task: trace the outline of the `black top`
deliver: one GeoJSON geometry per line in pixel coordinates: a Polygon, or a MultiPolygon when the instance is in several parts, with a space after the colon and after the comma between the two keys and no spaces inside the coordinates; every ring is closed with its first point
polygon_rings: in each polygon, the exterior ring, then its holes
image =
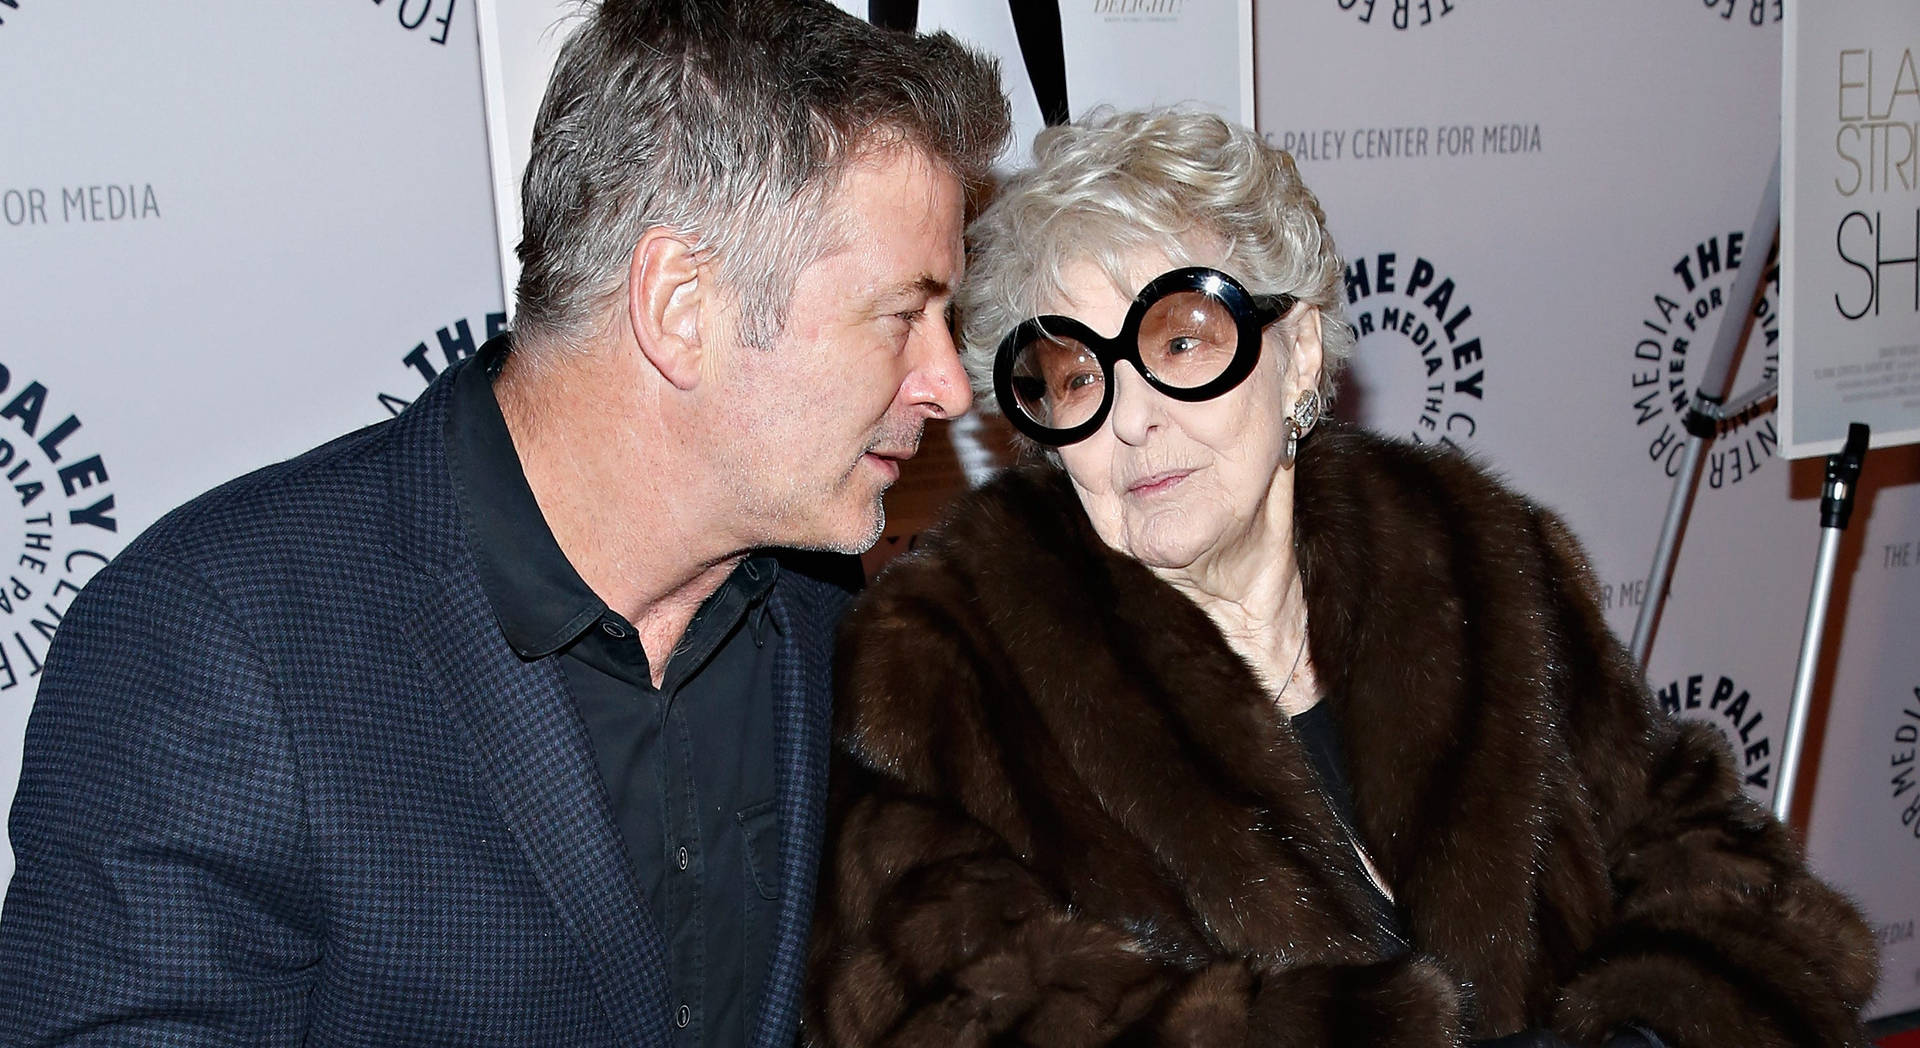
{"type": "MultiPolygon", "coordinates": [[[[1332,808],[1341,827],[1356,846],[1359,842],[1352,791],[1336,728],[1326,702],[1321,702],[1290,718],[1291,724],[1301,740],[1324,797],[1332,808]]],[[[1373,907],[1372,917],[1402,943],[1406,940],[1403,923],[1392,900],[1384,894],[1366,871],[1356,852],[1354,857],[1365,881],[1373,889],[1368,895],[1373,907]]]]}
{"type": "MultiPolygon", "coordinates": [[[[1343,826],[1356,841],[1353,795],[1338,737],[1337,728],[1326,703],[1322,702],[1291,718],[1292,725],[1299,736],[1324,794],[1343,826]]],[[[1504,1037],[1473,1042],[1479,1048],[1572,1048],[1548,1030],[1534,1029],[1504,1037]]],[[[1375,917],[1405,943],[1405,924],[1392,901],[1378,890],[1371,895],[1376,904],[1375,917]]],[[[1634,1027],[1617,1031],[1607,1043],[1607,1048],[1660,1048],[1661,1043],[1646,1031],[1634,1027]]]]}
{"type": "Polygon", "coordinates": [[[702,605],[671,656],[660,688],[653,687],[647,658],[633,626],[588,587],[560,549],[534,498],[490,384],[511,348],[508,335],[489,341],[455,381],[447,424],[451,472],[484,590],[509,644],[526,660],[556,655],[590,740],[635,880],[663,936],[673,999],[668,1002],[674,1045],[741,1045],[756,1023],[774,937],[780,845],[772,720],[774,635],[765,600],[781,567],[770,555],[749,556],[702,605]]]}

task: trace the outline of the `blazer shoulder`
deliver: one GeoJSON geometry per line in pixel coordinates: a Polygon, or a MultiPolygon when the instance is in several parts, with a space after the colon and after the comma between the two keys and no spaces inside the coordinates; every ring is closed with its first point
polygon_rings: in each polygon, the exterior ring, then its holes
{"type": "Polygon", "coordinates": [[[333,439],[296,457],[253,470],[194,497],[162,516],[128,547],[127,554],[160,553],[190,564],[236,547],[263,543],[277,545],[311,527],[309,523],[339,516],[340,502],[385,482],[378,463],[391,442],[391,430],[398,420],[388,420],[333,439]]]}
{"type": "Polygon", "coordinates": [[[344,434],[292,458],[259,468],[207,491],[172,510],[136,539],[121,556],[160,552],[194,569],[220,588],[245,587],[267,566],[311,565],[323,573],[389,560],[390,552],[425,542],[438,549],[458,523],[444,454],[450,383],[443,377],[399,416],[344,434]],[[407,529],[432,533],[432,539],[395,533],[407,529]]]}

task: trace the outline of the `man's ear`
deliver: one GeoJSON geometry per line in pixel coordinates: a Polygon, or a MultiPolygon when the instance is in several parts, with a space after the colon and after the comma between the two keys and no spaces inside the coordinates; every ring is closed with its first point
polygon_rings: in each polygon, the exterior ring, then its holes
{"type": "Polygon", "coordinates": [[[700,379],[705,346],[702,319],[709,285],[695,249],[679,234],[660,226],[647,229],[632,251],[627,279],[628,322],[639,351],[672,386],[683,390],[693,388],[700,379]]]}

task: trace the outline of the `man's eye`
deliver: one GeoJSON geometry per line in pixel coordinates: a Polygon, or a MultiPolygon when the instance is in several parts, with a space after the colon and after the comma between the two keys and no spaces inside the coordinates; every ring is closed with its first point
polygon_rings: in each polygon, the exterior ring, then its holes
{"type": "Polygon", "coordinates": [[[1180,336],[1168,340],[1167,350],[1170,354],[1177,355],[1185,353],[1200,346],[1201,340],[1195,337],[1187,336],[1180,336]]]}

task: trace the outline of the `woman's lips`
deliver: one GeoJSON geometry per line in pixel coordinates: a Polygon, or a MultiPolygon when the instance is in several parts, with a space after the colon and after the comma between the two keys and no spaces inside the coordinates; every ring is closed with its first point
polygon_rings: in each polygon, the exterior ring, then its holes
{"type": "Polygon", "coordinates": [[[1138,497],[1149,497],[1161,494],[1174,488],[1194,471],[1190,469],[1177,469],[1157,472],[1140,478],[1131,482],[1126,489],[1128,495],[1138,497]]]}

